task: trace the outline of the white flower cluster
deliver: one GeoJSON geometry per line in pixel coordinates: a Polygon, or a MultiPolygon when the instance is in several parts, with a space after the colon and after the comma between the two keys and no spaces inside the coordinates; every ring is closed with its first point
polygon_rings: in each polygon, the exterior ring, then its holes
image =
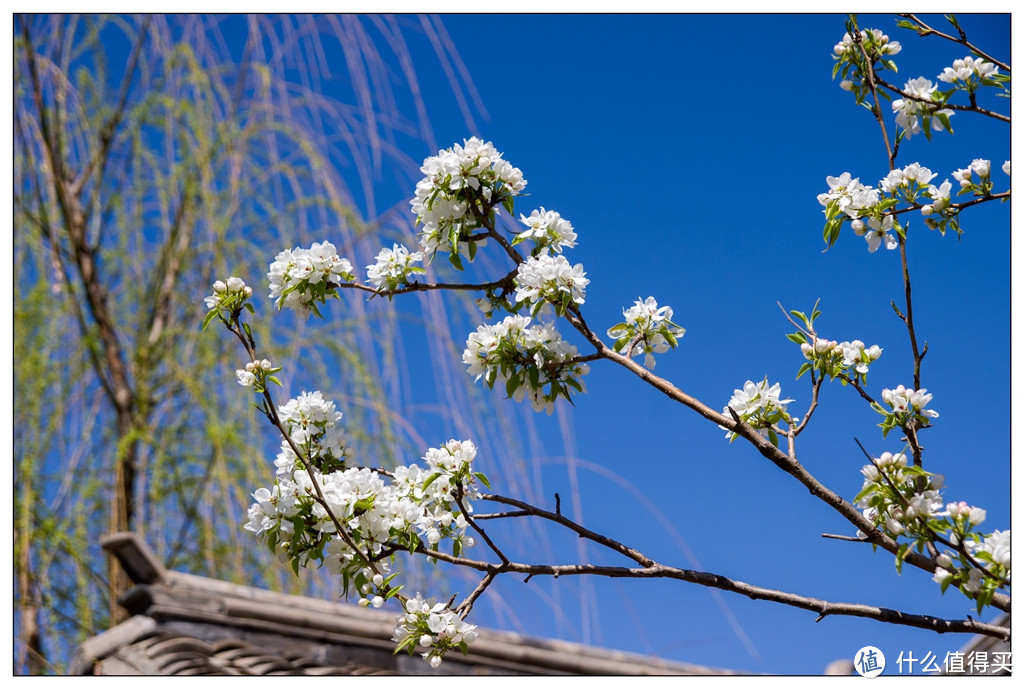
{"type": "Polygon", "coordinates": [[[976,185],[973,179],[973,174],[977,174],[983,183],[989,178],[991,171],[991,161],[984,159],[974,159],[967,168],[958,170],[953,173],[953,177],[959,182],[962,189],[970,189],[976,185]]]}
{"type": "Polygon", "coordinates": [[[813,344],[805,342],[800,345],[801,352],[808,361],[822,361],[833,366],[821,366],[830,375],[835,376],[838,372],[837,368],[852,368],[858,374],[867,374],[869,365],[880,358],[883,350],[877,344],[867,348],[862,341],[856,340],[849,342],[845,341],[840,343],[816,337],[813,344]]]}
{"type": "MultiPolygon", "coordinates": [[[[879,55],[896,55],[902,50],[899,41],[890,41],[888,36],[878,29],[868,29],[859,31],[861,43],[872,57],[879,55]]],[[[859,59],[859,49],[854,41],[854,37],[850,33],[845,33],[842,40],[834,46],[833,53],[836,59],[840,59],[846,56],[854,56],[859,59]]]]}
{"type": "Polygon", "coordinates": [[[1011,530],[997,530],[973,547],[973,551],[976,556],[987,554],[986,559],[1005,568],[1005,579],[1010,580],[1011,558],[1011,530]]]}
{"type": "MultiPolygon", "coordinates": [[[[940,186],[929,185],[925,193],[932,202],[923,206],[921,210],[923,216],[927,217],[935,213],[942,214],[949,206],[950,201],[951,183],[947,178],[940,186]]],[[[931,223],[926,220],[926,224],[933,228],[931,223]]]]}
{"type": "MultiPolygon", "coordinates": [[[[957,583],[959,588],[967,595],[979,597],[979,607],[981,607],[980,594],[1000,588],[1000,581],[1011,582],[1011,530],[997,530],[986,537],[971,533],[974,538],[965,539],[964,545],[974,562],[970,562],[952,550],[947,550],[936,557],[937,566],[932,579],[943,587],[943,592],[951,583],[957,583]],[[982,564],[984,571],[974,564],[982,564]]],[[[973,511],[985,512],[979,508],[967,508],[973,511]]]]}
{"type": "MultiPolygon", "coordinates": [[[[315,560],[326,564],[333,573],[342,575],[345,581],[355,585],[361,596],[359,605],[379,607],[399,590],[389,584],[397,574],[388,575],[395,548],[414,550],[422,544],[434,550],[443,539],[451,539],[454,555],[475,544],[468,532],[470,524],[463,509],[472,513],[472,502],[480,498],[478,483],[487,479],[471,469],[478,450],[470,440],[452,440],[425,453],[426,469],[416,464],[396,467],[389,482],[384,474],[366,467],[345,468],[342,462],[323,472],[315,461],[312,471],[295,463],[293,454],[283,462],[279,454],[277,480],[272,488],[260,488],[252,494],[256,502],[249,508],[246,529],[262,536],[276,553],[291,560],[295,568],[315,560]]],[[[320,438],[320,444],[341,416],[317,391],[293,400],[279,410],[292,438],[320,438]]],[[[448,649],[473,641],[472,626],[457,623],[431,604],[423,613],[424,633],[434,634],[428,659],[435,665],[448,649]],[[447,621],[440,627],[437,617],[447,621]]]]}
{"type": "Polygon", "coordinates": [[[213,285],[213,294],[204,298],[207,309],[225,309],[230,310],[239,306],[253,294],[252,288],[246,285],[243,280],[232,275],[225,281],[216,281],[213,285]]]}
{"type": "Polygon", "coordinates": [[[534,210],[529,217],[520,214],[520,221],[529,228],[514,237],[513,246],[528,239],[532,239],[538,249],[548,249],[560,254],[563,248],[572,248],[576,246],[576,234],[571,223],[560,216],[559,212],[547,211],[542,207],[538,210],[534,210]]]}
{"type": "Polygon", "coordinates": [[[413,653],[417,647],[423,649],[421,656],[434,668],[438,667],[447,651],[457,647],[465,651],[466,646],[477,638],[476,626],[467,623],[455,612],[447,609],[445,603],[437,603],[434,598],[424,600],[418,592],[416,597],[408,599],[405,604],[405,613],[397,619],[398,624],[391,639],[397,643],[397,652],[403,650],[413,653]]]}
{"type": "Polygon", "coordinates": [[[423,269],[412,264],[423,261],[423,252],[410,253],[404,246],[395,244],[392,249],[382,248],[376,257],[376,263],[367,267],[368,282],[378,290],[393,290],[408,284],[410,275],[417,273],[425,273],[423,269]]]}
{"type": "MultiPolygon", "coordinates": [[[[786,413],[786,406],[792,399],[779,400],[781,390],[779,382],[769,386],[767,376],[759,383],[748,380],[742,389],[735,389],[732,397],[723,411],[728,417],[731,408],[740,418],[766,437],[771,437],[774,433],[772,426],[782,421],[792,424],[797,422],[786,413]]],[[[726,438],[733,440],[737,434],[731,431],[726,433],[726,438]]]]}
{"type": "Polygon", "coordinates": [[[512,314],[499,323],[479,326],[475,332],[470,334],[462,357],[470,375],[475,375],[478,381],[482,376],[491,389],[496,382],[504,383],[508,395],[517,401],[529,398],[534,410],[552,413],[557,396],[571,397],[570,388],[583,393],[586,389],[582,377],[590,371],[587,364],[573,361],[578,351],[575,346],[565,341],[551,323],[530,325],[531,318],[512,314]]]}
{"type": "Polygon", "coordinates": [[[654,353],[663,353],[678,345],[678,340],[686,331],[672,322],[673,310],[668,305],[659,307],[657,302],[652,295],[645,300],[637,299],[632,307],[623,310],[624,321],[613,326],[607,332],[608,336],[614,339],[613,349],[619,352],[626,351],[628,356],[638,356],[641,352],[645,354],[644,366],[652,370],[655,366],[654,353]]]}
{"type": "Polygon", "coordinates": [[[494,206],[507,201],[522,191],[526,185],[522,172],[503,159],[492,143],[474,137],[426,159],[420,171],[426,176],[417,184],[414,198],[409,202],[422,229],[418,240],[427,257],[431,259],[438,250],[457,255],[460,241],[481,226],[480,215],[486,215],[494,206]]]}
{"type": "Polygon", "coordinates": [[[998,67],[992,63],[972,56],[968,56],[962,59],[955,59],[951,67],[946,67],[937,78],[941,81],[953,84],[960,82],[967,83],[971,81],[973,76],[976,82],[998,73],[998,67]]]}
{"type": "Polygon", "coordinates": [[[926,405],[931,401],[933,396],[924,389],[917,390],[907,389],[900,384],[895,390],[883,389],[881,395],[884,402],[891,407],[894,413],[903,414],[903,413],[914,414],[930,418],[936,418],[940,415],[933,410],[925,409],[926,405]]]}
{"type": "Polygon", "coordinates": [[[329,242],[313,243],[310,249],[297,248],[280,252],[271,264],[267,275],[270,283],[270,298],[275,300],[275,304],[279,310],[285,306],[298,309],[315,310],[315,302],[324,303],[328,284],[338,284],[354,280],[351,263],[346,259],[338,256],[335,246],[329,242]]]}
{"type": "MultiPolygon", "coordinates": [[[[312,472],[324,501],[311,499],[317,494],[308,470],[292,461],[290,465],[279,456],[277,462],[277,482],[272,489],[262,488],[252,495],[258,500],[249,510],[249,522],[245,528],[258,534],[277,529],[284,533],[293,531],[290,519],[305,510],[310,518],[309,530],[326,534],[336,534],[337,526],[330,517],[331,513],[372,551],[370,555],[379,554],[382,545],[392,538],[408,544],[411,533],[434,548],[444,537],[458,542],[460,548],[474,546],[474,539],[466,534],[469,524],[455,503],[455,492],[470,511],[471,501],[479,498],[477,480],[480,475],[472,473],[472,463],[476,455],[476,447],[472,442],[451,440],[440,448],[430,449],[426,455],[427,469],[415,464],[396,467],[391,483],[385,483],[381,474],[365,467],[312,472]]],[[[332,547],[334,558],[327,558],[339,572],[354,556],[342,539],[332,547]]]]}
{"type": "Polygon", "coordinates": [[[844,172],[839,177],[827,176],[826,180],[829,186],[829,191],[818,195],[816,200],[827,209],[832,206],[853,219],[860,217],[863,212],[868,211],[879,203],[880,198],[877,190],[859,183],[859,178],[851,178],[850,172],[844,172]]]}
{"type": "Polygon", "coordinates": [[[886,214],[881,219],[874,217],[867,218],[867,222],[859,218],[851,221],[851,228],[857,236],[864,236],[867,242],[869,252],[874,253],[884,241],[886,249],[893,250],[898,247],[898,239],[888,232],[893,229],[895,225],[894,215],[886,214]]]}
{"type": "Polygon", "coordinates": [[[923,186],[935,176],[931,171],[916,162],[901,170],[894,170],[881,181],[877,189],[862,184],[847,171],[838,177],[828,176],[826,180],[830,190],[817,196],[819,203],[826,207],[825,213],[827,218],[826,230],[835,223],[835,236],[838,236],[839,216],[843,214],[852,220],[851,227],[856,235],[865,237],[869,252],[875,252],[883,243],[889,251],[898,247],[898,239],[889,232],[901,230],[893,215],[884,211],[896,202],[890,199],[882,203],[881,193],[902,195],[908,202],[913,202],[917,195],[925,191],[923,186]]]}
{"type": "MultiPolygon", "coordinates": [[[[325,399],[319,391],[310,393],[306,392],[278,408],[278,415],[288,432],[290,440],[300,449],[304,458],[316,468],[322,471],[343,467],[346,461],[352,454],[348,437],[339,423],[342,414],[336,410],[333,402],[325,399]]],[[[304,464],[299,461],[288,440],[282,440],[280,453],[276,457],[275,463],[278,477],[289,477],[296,471],[304,471],[304,464]]]]}
{"type": "Polygon", "coordinates": [[[872,408],[877,412],[885,417],[880,425],[884,437],[892,430],[897,428],[905,430],[909,427],[922,428],[930,426],[930,419],[936,418],[940,415],[933,410],[924,408],[931,400],[933,396],[924,389],[919,390],[907,389],[901,384],[895,390],[883,389],[881,395],[883,402],[891,408],[888,410],[878,403],[872,403],[872,408]]]}
{"type": "Polygon", "coordinates": [[[894,539],[906,536],[920,553],[926,544],[934,544],[936,535],[955,548],[963,547],[961,552],[947,550],[937,555],[933,579],[942,586],[942,590],[955,583],[962,592],[978,601],[979,610],[985,603],[985,598],[1010,580],[1010,531],[997,531],[986,537],[973,530],[987,518],[986,510],[961,502],[951,502],[944,505],[941,491],[944,481],[942,475],[933,475],[915,466],[909,466],[906,454],[886,452],[861,469],[865,481],[855,500],[868,521],[894,539]],[[976,567],[980,563],[985,567],[986,572],[976,567]]]}
{"type": "Polygon", "coordinates": [[[925,472],[907,470],[907,458],[905,454],[885,452],[871,464],[865,465],[861,471],[865,478],[862,488],[856,499],[857,506],[862,508],[865,518],[894,537],[904,534],[914,535],[927,532],[931,520],[946,516],[940,491],[944,481],[942,475],[929,475],[925,472]],[[918,483],[923,475],[927,480],[924,490],[918,490],[918,483]]]}
{"type": "MultiPolygon", "coordinates": [[[[265,381],[274,373],[280,371],[280,368],[274,368],[269,360],[265,359],[258,361],[251,361],[247,363],[243,369],[236,370],[236,378],[240,385],[244,387],[256,387],[257,392],[261,392],[264,388],[265,381]]],[[[274,377],[269,379],[279,383],[274,377]]]]}
{"type": "Polygon", "coordinates": [[[907,201],[913,202],[916,197],[916,191],[925,188],[936,175],[929,169],[915,162],[902,169],[893,169],[879,184],[879,189],[888,194],[895,194],[901,192],[907,201]]]}
{"type": "Polygon", "coordinates": [[[917,77],[906,82],[903,91],[909,96],[892,101],[892,109],[896,116],[896,122],[904,131],[907,139],[924,130],[930,137],[930,130],[943,131],[945,127],[943,120],[947,121],[954,114],[953,110],[946,108],[940,108],[933,101],[937,88],[932,81],[923,77],[917,77]]]}
{"type": "Polygon", "coordinates": [[[559,315],[563,314],[570,303],[583,304],[585,299],[585,289],[589,281],[585,276],[582,264],[571,266],[563,255],[552,256],[548,254],[542,254],[528,259],[519,265],[515,279],[516,291],[516,301],[534,302],[531,308],[531,314],[535,315],[547,307],[549,303],[554,304],[559,315]]]}

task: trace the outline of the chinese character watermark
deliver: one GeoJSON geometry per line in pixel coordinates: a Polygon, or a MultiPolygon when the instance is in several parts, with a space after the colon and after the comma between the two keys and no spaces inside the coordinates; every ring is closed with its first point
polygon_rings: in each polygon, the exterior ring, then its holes
{"type": "Polygon", "coordinates": [[[854,665],[857,672],[862,676],[872,678],[882,673],[885,667],[885,657],[881,650],[872,646],[865,646],[858,651],[855,657],[854,665]]]}

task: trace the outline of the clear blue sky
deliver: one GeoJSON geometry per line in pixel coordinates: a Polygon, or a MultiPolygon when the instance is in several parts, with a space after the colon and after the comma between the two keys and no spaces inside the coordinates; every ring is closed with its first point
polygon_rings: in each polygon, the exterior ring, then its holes
{"type": "MultiPolygon", "coordinates": [[[[480,99],[469,127],[426,41],[410,43],[437,146],[446,147],[473,134],[492,141],[530,182],[517,212],[544,206],[571,220],[579,237],[569,261],[583,263],[590,279],[584,313],[596,331],[614,324],[634,299],[652,295],[675,310],[675,321],[688,330],[678,350],[658,357],[657,372],[712,407],[722,408],[746,379],[778,381],[801,417],[809,400],[809,380],[793,380],[803,357],[784,335],[792,330],[775,303],[805,311],[821,298],[820,332],[835,340],[859,339],[885,349],[867,380],[871,392],[912,382],[910,345],[888,302],[903,303],[899,252],[868,253],[865,241],[846,229],[833,249],[823,253],[821,208],[814,197],[827,189],[825,177],[848,171],[873,187],[889,170],[876,122],[830,79],[832,46],[844,35],[843,15],[625,16],[447,15],[442,18],[480,99]]],[[[953,590],[943,597],[929,575],[911,568],[897,577],[891,555],[857,544],[821,538],[822,533],[852,533],[853,527],[743,443],[727,444],[723,432],[610,363],[596,364],[574,409],[535,419],[544,451],[543,494],[568,496],[578,479],[583,523],[671,565],[698,568],[755,584],[834,601],[859,602],[954,618],[974,613],[971,602],[953,590]]],[[[963,239],[927,231],[918,217],[911,220],[909,253],[919,337],[930,345],[921,377],[942,417],[924,436],[926,469],[947,475],[946,497],[987,508],[989,530],[1010,527],[1009,439],[1010,285],[1010,205],[988,204],[963,215],[963,239]]],[[[676,582],[607,581],[566,582],[559,615],[518,579],[503,581],[497,590],[517,609],[515,629],[701,664],[765,673],[812,673],[868,644],[880,647],[893,663],[900,650],[943,657],[968,639],[838,616],[815,623],[813,613],[676,582]]],[[[851,500],[861,487],[859,438],[873,454],[901,449],[895,437],[882,441],[877,417],[849,388],[826,386],[817,416],[798,447],[801,462],[827,485],[851,500]]],[[[998,191],[1009,184],[998,168],[1009,156],[1009,125],[961,113],[952,118],[956,133],[914,138],[902,145],[897,165],[919,161],[944,179],[976,158],[991,158],[998,191]]],[[[932,79],[966,51],[953,44],[899,30],[892,16],[861,16],[861,27],[880,27],[901,44],[899,82],[921,75],[932,79]]],[[[1009,59],[1009,16],[962,16],[970,40],[1009,59]]],[[[383,169],[370,214],[406,207],[416,171],[383,169]]],[[[481,604],[477,623],[509,624],[509,616],[481,604]]],[[[575,539],[554,542],[566,563],[577,557],[575,539]]],[[[500,460],[487,466],[497,492],[503,492],[500,460]]],[[[603,564],[626,564],[590,548],[584,555],[603,564]]],[[[406,151],[416,161],[433,152],[420,147],[406,151]]],[[[423,435],[446,434],[424,422],[423,435]]]]}

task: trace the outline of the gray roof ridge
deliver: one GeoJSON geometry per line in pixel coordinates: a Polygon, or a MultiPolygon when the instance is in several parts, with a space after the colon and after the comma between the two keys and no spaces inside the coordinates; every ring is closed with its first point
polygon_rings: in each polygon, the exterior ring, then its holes
{"type": "MultiPolygon", "coordinates": [[[[391,638],[397,616],[394,612],[359,607],[354,605],[280,593],[182,572],[167,570],[137,533],[123,532],[109,535],[102,540],[102,546],[116,556],[137,586],[122,601],[135,600],[129,607],[151,618],[207,621],[267,630],[272,628],[287,629],[299,636],[326,636],[360,640],[367,645],[378,646],[391,638]]],[[[581,644],[575,642],[526,636],[515,632],[479,629],[479,638],[473,643],[467,663],[492,661],[499,666],[510,664],[567,673],[626,675],[667,674],[734,675],[742,673],[581,644]]],[[[135,625],[123,633],[141,633],[137,615],[128,621],[90,640],[101,645],[84,649],[92,653],[124,637],[108,636],[129,623],[135,625]]],[[[458,653],[448,656],[457,663],[463,659],[458,653]]]]}

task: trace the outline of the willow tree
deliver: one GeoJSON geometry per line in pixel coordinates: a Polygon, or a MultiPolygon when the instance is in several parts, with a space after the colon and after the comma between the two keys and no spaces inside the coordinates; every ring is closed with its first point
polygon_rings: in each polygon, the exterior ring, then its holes
{"type": "MultiPolygon", "coordinates": [[[[409,40],[423,41],[450,75],[459,64],[437,18],[339,17],[26,15],[15,19],[14,168],[15,366],[15,668],[20,673],[62,672],[76,643],[116,621],[123,578],[97,547],[102,534],[129,529],[141,532],[171,567],[295,592],[323,585],[316,576],[294,579],[242,534],[250,491],[265,470],[266,454],[254,445],[256,417],[232,387],[217,338],[200,337],[200,296],[227,266],[254,276],[265,272],[268,248],[308,242],[314,231],[369,262],[383,238],[412,236],[408,221],[377,212],[373,189],[387,169],[411,179],[416,167],[401,151],[437,151],[418,89],[409,40]],[[321,87],[332,79],[346,95],[330,99],[321,87]]],[[[391,373],[404,367],[402,350],[374,344],[394,341],[399,315],[384,302],[352,297],[325,343],[305,352],[310,377],[330,376],[343,363],[345,373],[331,388],[348,399],[353,436],[383,462],[419,442],[395,401],[403,390],[391,373]]],[[[304,323],[298,321],[274,342],[279,356],[294,356],[304,345],[304,323]]],[[[436,323],[452,316],[451,305],[436,299],[422,309],[436,323]]],[[[445,327],[426,331],[430,348],[454,348],[445,327]]],[[[446,402],[475,393],[467,385],[442,390],[446,402]]],[[[464,104],[466,85],[452,77],[454,95],[464,104]]]]}

